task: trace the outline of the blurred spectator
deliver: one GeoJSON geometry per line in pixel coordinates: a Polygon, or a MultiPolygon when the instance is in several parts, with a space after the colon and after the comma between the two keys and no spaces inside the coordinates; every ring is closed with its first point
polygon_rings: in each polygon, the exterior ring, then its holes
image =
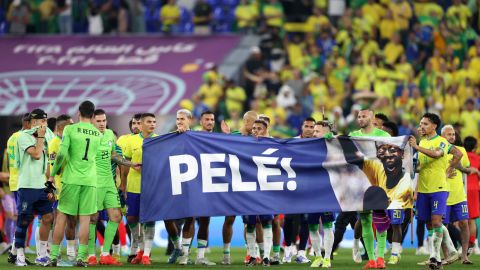
{"type": "Polygon", "coordinates": [[[276,98],[276,104],[281,107],[285,109],[287,109],[293,106],[297,103],[297,98],[296,100],[295,94],[291,87],[287,85],[283,85],[280,89],[280,90],[276,98]]]}
{"type": "Polygon", "coordinates": [[[176,0],[168,0],[167,4],[166,4],[161,8],[160,13],[160,20],[162,24],[162,32],[166,33],[170,33],[173,29],[172,28],[177,24],[178,24],[180,17],[180,9],[176,4],[176,0]]]}
{"type": "Polygon", "coordinates": [[[462,140],[463,139],[468,136],[472,136],[476,138],[480,137],[480,131],[479,127],[480,123],[480,113],[476,107],[475,109],[475,103],[473,99],[469,99],[465,102],[463,110],[460,115],[460,122],[462,126],[461,131],[462,140]]]}
{"type": "Polygon", "coordinates": [[[57,25],[58,25],[56,19],[56,2],[53,0],[44,0],[39,4],[38,8],[40,15],[39,33],[56,33],[57,25]]]}
{"type": "Polygon", "coordinates": [[[58,16],[57,17],[59,32],[63,34],[71,34],[72,32],[72,0],[56,0],[57,8],[57,12],[58,16]]]}
{"type": "Polygon", "coordinates": [[[219,99],[219,98],[223,96],[223,91],[221,87],[217,82],[215,77],[210,74],[206,76],[205,83],[199,88],[198,93],[202,101],[211,111],[215,112],[219,99]]]}
{"type": "Polygon", "coordinates": [[[265,20],[265,24],[266,26],[271,28],[273,27],[277,28],[281,28],[283,26],[284,12],[282,4],[280,3],[276,0],[268,0],[268,2],[264,4],[262,11],[262,15],[265,20]]]}
{"type": "Polygon", "coordinates": [[[126,0],[127,6],[128,4],[129,18],[129,22],[130,24],[129,29],[131,29],[131,32],[136,33],[141,33],[145,32],[145,7],[142,1],[143,0],[126,0]]]}
{"type": "Polygon", "coordinates": [[[129,12],[128,10],[129,8],[127,3],[126,0],[120,0],[120,2],[118,8],[118,20],[117,24],[118,30],[117,28],[118,33],[126,33],[128,32],[129,22],[129,12]]]}
{"type": "Polygon", "coordinates": [[[234,80],[230,79],[226,81],[225,89],[226,87],[225,93],[225,97],[227,110],[228,112],[235,111],[237,112],[237,114],[244,111],[244,101],[245,103],[247,97],[244,89],[236,84],[234,80]]]}
{"type": "Polygon", "coordinates": [[[100,10],[95,4],[92,0],[89,4],[88,15],[88,33],[91,35],[99,35],[103,34],[104,30],[102,16],[101,18],[100,10]]]}
{"type": "Polygon", "coordinates": [[[29,21],[29,17],[30,15],[28,7],[26,3],[21,0],[14,0],[10,5],[7,16],[7,19],[10,23],[10,27],[9,32],[13,34],[22,34],[26,33],[27,25],[29,21]]]}
{"type": "Polygon", "coordinates": [[[404,55],[404,48],[401,42],[399,34],[395,33],[392,38],[390,42],[385,46],[384,51],[385,59],[386,63],[392,65],[396,63],[400,56],[404,55]]]}
{"type": "Polygon", "coordinates": [[[255,6],[250,3],[249,4],[249,0],[242,0],[239,5],[235,8],[235,16],[237,20],[237,23],[238,31],[242,33],[251,33],[255,30],[256,24],[258,17],[258,11],[255,6]]]}
{"type": "Polygon", "coordinates": [[[452,29],[457,30],[463,30],[467,28],[467,25],[469,20],[472,16],[472,14],[470,10],[466,5],[462,3],[462,0],[453,0],[453,5],[448,8],[446,15],[446,17],[448,24],[452,29]]]}
{"type": "Polygon", "coordinates": [[[200,35],[207,35],[211,33],[211,29],[210,24],[213,18],[212,13],[212,7],[204,0],[197,0],[197,1],[194,7],[193,12],[194,15],[193,20],[195,26],[194,29],[194,33],[200,35]]]}
{"type": "Polygon", "coordinates": [[[395,34],[397,29],[396,26],[395,22],[393,18],[393,13],[390,9],[386,11],[386,15],[380,22],[379,28],[380,36],[380,45],[382,48],[392,39],[395,34]]]}
{"type": "Polygon", "coordinates": [[[252,47],[250,51],[251,54],[249,58],[246,62],[243,70],[243,74],[246,80],[245,87],[246,92],[247,96],[247,102],[253,97],[254,88],[259,84],[263,83],[264,78],[262,75],[265,73],[262,73],[266,68],[263,60],[261,50],[257,47],[252,47]]]}

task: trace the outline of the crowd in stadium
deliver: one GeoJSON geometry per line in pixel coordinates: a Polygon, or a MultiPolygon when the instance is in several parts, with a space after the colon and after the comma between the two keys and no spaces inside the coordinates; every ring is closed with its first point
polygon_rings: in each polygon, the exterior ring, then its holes
{"type": "MultiPolygon", "coordinates": [[[[240,81],[222,76],[215,65],[203,75],[204,83],[193,97],[180,103],[175,130],[183,132],[192,127],[203,131],[221,130],[225,132],[236,130],[245,135],[270,136],[278,138],[305,137],[328,137],[338,134],[385,136],[411,135],[433,139],[419,141],[411,139],[410,145],[420,153],[418,160],[446,160],[448,153],[458,158],[457,175],[468,174],[468,192],[457,194],[460,213],[454,211],[452,222],[443,227],[441,215],[433,213],[424,219],[428,225],[428,249],[424,244],[425,222],[417,227],[419,245],[418,254],[431,256],[426,263],[432,270],[441,268],[440,246],[443,240],[447,245],[443,263],[452,263],[460,257],[462,263],[471,264],[468,256],[473,252],[479,253],[475,221],[479,215],[478,171],[480,166],[475,142],[480,138],[480,38],[480,3],[476,1],[452,1],[358,0],[346,1],[346,8],[341,16],[331,16],[327,0],[303,1],[295,18],[288,17],[285,0],[256,1],[198,0],[188,8],[180,5],[179,1],[101,0],[95,1],[13,0],[0,7],[4,17],[4,32],[16,35],[28,33],[89,33],[93,35],[134,32],[207,35],[214,33],[236,32],[260,35],[261,42],[250,50],[251,55],[243,67],[240,81]],[[441,137],[436,137],[435,129],[440,130],[441,137]]],[[[356,214],[337,213],[336,220],[328,215],[322,215],[325,256],[319,255],[318,228],[296,216],[285,217],[283,230],[286,243],[283,260],[280,256],[280,222],[276,216],[262,219],[264,242],[255,239],[255,222],[246,221],[247,265],[289,263],[294,253],[298,263],[310,263],[305,252],[308,236],[312,241],[314,255],[313,266],[331,266],[330,255],[337,248],[347,224],[355,224],[356,214]],[[304,238],[300,248],[291,243],[296,230],[304,238]],[[294,230],[291,224],[305,224],[294,230]]],[[[127,228],[132,242],[129,263],[149,264],[153,238],[152,224],[138,224],[138,213],[129,215],[127,227],[121,225],[121,202],[104,205],[110,219],[104,232],[105,240],[99,264],[119,264],[118,260],[110,255],[109,245],[114,241],[113,254],[118,256],[127,228]]],[[[80,219],[79,246],[76,252],[75,229],[72,236],[68,205],[58,209],[65,214],[60,232],[47,244],[48,230],[38,232],[39,264],[51,265],[64,262],[55,260],[67,226],[67,254],[78,265],[96,264],[95,250],[91,250],[92,233],[97,228],[80,219]],[[50,258],[45,250],[49,245],[50,258]]],[[[132,167],[120,173],[125,177],[140,180],[139,165],[128,145],[142,143],[144,137],[154,135],[155,115],[140,114],[131,118],[130,126],[134,139],[112,141],[119,147],[106,157],[125,168],[132,167]]],[[[6,193],[2,202],[6,220],[3,229],[5,241],[11,244],[15,235],[15,245],[9,262],[26,265],[23,249],[31,216],[17,213],[14,196],[6,193]]],[[[381,250],[377,258],[373,251],[372,213],[361,213],[356,230],[353,256],[354,262],[360,262],[359,245],[365,246],[365,270],[386,267],[381,250]]],[[[165,222],[173,247],[170,263],[188,264],[194,218],[186,219],[183,231],[173,222],[165,222]]],[[[390,233],[377,231],[377,241],[383,250],[386,241],[392,243],[392,255],[387,262],[397,265],[400,260],[401,246],[410,214],[404,210],[402,220],[391,226],[390,233]]],[[[106,133],[106,114],[85,103],[80,109],[85,125],[93,119],[92,132],[106,133]]],[[[24,116],[24,129],[29,131],[32,124],[46,125],[46,112],[35,111],[24,116]]],[[[197,263],[209,265],[213,263],[204,257],[209,237],[199,237],[197,263]]],[[[65,127],[71,123],[71,118],[63,114],[51,128],[60,138],[65,127]]],[[[433,168],[439,178],[454,177],[448,163],[433,168]]],[[[41,225],[49,228],[52,222],[51,211],[46,211],[41,225]]],[[[225,241],[225,256],[221,262],[230,264],[230,243],[225,241]]],[[[58,171],[62,162],[54,161],[58,150],[52,160],[52,170],[58,171]]],[[[201,233],[208,229],[208,220],[200,219],[201,233]]],[[[385,218],[386,213],[374,212],[373,219],[385,218]]],[[[127,203],[139,207],[134,194],[127,203]]],[[[419,193],[430,194],[431,187],[427,185],[419,193]]],[[[45,130],[35,136],[40,140],[49,133],[45,130]]],[[[444,197],[441,208],[451,205],[444,197]]],[[[138,195],[134,186],[126,191],[138,195]]],[[[11,173],[0,175],[11,181],[11,173]]],[[[13,147],[20,147],[21,143],[13,142],[13,147]]],[[[226,218],[226,225],[232,223],[231,218],[226,218]]],[[[53,185],[47,191],[53,194],[53,185]]],[[[28,154],[33,158],[38,152],[28,154]]]]}

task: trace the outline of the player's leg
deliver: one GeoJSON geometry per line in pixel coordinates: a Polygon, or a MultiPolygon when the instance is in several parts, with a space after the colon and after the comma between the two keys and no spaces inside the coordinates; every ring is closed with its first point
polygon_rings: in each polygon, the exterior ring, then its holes
{"type": "Polygon", "coordinates": [[[460,230],[460,236],[462,247],[462,263],[467,264],[471,264],[470,260],[468,258],[468,253],[469,241],[470,233],[468,223],[468,206],[466,201],[460,203],[455,205],[453,208],[454,213],[453,214],[454,218],[453,220],[458,222],[460,230]]]}
{"type": "Polygon", "coordinates": [[[98,220],[99,214],[97,213],[99,212],[95,213],[90,216],[89,226],[89,230],[88,251],[88,265],[93,266],[93,265],[97,265],[96,254],[96,227],[98,220]]]}
{"type": "Polygon", "coordinates": [[[257,262],[260,262],[263,257],[264,251],[264,234],[261,222],[257,219],[256,228],[256,241],[259,251],[257,255],[258,255],[258,259],[257,262]]]}
{"type": "MultiPolygon", "coordinates": [[[[360,252],[360,244],[362,241],[362,226],[361,219],[357,218],[353,228],[354,232],[354,237],[352,251],[352,257],[354,262],[357,263],[361,263],[362,261],[362,256],[360,252]]],[[[364,246],[365,248],[365,253],[367,251],[365,244],[364,246]]],[[[360,214],[357,215],[360,217],[360,214]]]]}
{"type": "Polygon", "coordinates": [[[300,215],[299,216],[299,227],[298,225],[299,231],[298,229],[299,242],[297,254],[295,261],[298,263],[310,263],[310,261],[307,256],[306,253],[306,248],[308,241],[309,233],[308,224],[308,220],[307,215],[303,214],[302,214],[300,215]]]}
{"type": "Polygon", "coordinates": [[[222,230],[222,233],[224,248],[223,252],[224,256],[222,263],[222,264],[226,265],[230,265],[231,263],[230,249],[232,236],[233,234],[233,224],[235,220],[235,216],[226,216],[225,219],[222,230]]]}
{"type": "Polygon", "coordinates": [[[279,215],[275,215],[274,218],[272,225],[273,235],[273,246],[272,250],[273,252],[273,256],[271,260],[271,265],[276,265],[280,264],[280,259],[281,229],[279,215]]]}
{"type": "Polygon", "coordinates": [[[264,266],[270,265],[270,255],[273,245],[273,230],[272,226],[274,217],[273,215],[262,215],[261,214],[260,219],[262,225],[263,233],[263,239],[264,247],[263,262],[264,266]]]}
{"type": "Polygon", "coordinates": [[[325,212],[327,213],[322,213],[321,217],[323,225],[324,235],[324,244],[325,254],[323,262],[323,267],[328,268],[332,267],[331,266],[331,257],[333,248],[334,236],[333,227],[333,223],[335,219],[334,213],[332,212],[325,212]]]}
{"type": "Polygon", "coordinates": [[[349,224],[353,224],[351,226],[353,230],[355,224],[357,220],[357,213],[355,212],[342,212],[337,215],[335,222],[334,238],[333,251],[337,250],[340,243],[343,239],[346,229],[349,224]]]}
{"type": "Polygon", "coordinates": [[[323,264],[323,260],[321,252],[321,237],[319,231],[320,218],[321,214],[319,213],[310,213],[312,214],[308,214],[308,221],[309,235],[312,246],[313,249],[315,254],[315,258],[311,266],[312,267],[319,267],[323,264]]]}
{"type": "Polygon", "coordinates": [[[168,263],[172,264],[176,263],[176,262],[178,258],[181,254],[181,246],[179,232],[178,228],[176,224],[175,220],[165,220],[164,222],[168,235],[174,246],[174,249],[168,260],[168,263]]]}
{"type": "Polygon", "coordinates": [[[79,248],[77,258],[77,266],[83,266],[88,263],[86,262],[88,249],[89,235],[91,220],[91,216],[97,212],[97,192],[96,187],[86,186],[76,186],[79,190],[79,200],[77,204],[78,213],[79,219],[79,231],[78,235],[79,241],[79,248]]]}
{"type": "Polygon", "coordinates": [[[26,189],[22,188],[18,190],[18,202],[19,200],[18,209],[18,213],[17,226],[15,232],[15,243],[14,243],[16,254],[16,259],[15,264],[18,266],[27,266],[25,255],[25,244],[27,236],[27,231],[30,224],[33,220],[33,203],[35,199],[34,195],[31,189],[26,189]]]}
{"type": "MultiPolygon", "coordinates": [[[[103,189],[104,194],[103,201],[100,207],[99,203],[99,209],[106,209],[108,216],[108,220],[104,235],[104,244],[101,253],[100,260],[100,264],[105,265],[123,265],[120,263],[110,255],[110,250],[118,228],[119,224],[122,219],[122,215],[120,205],[120,199],[117,191],[115,186],[112,187],[103,189]]],[[[102,196],[98,196],[99,199],[102,196]]]]}
{"type": "Polygon", "coordinates": [[[140,194],[136,193],[132,193],[128,192],[126,201],[127,207],[127,223],[130,228],[131,234],[131,245],[130,254],[127,261],[133,264],[139,264],[143,255],[143,250],[138,250],[140,239],[140,225],[139,221],[140,205],[140,194]]]}
{"type": "Polygon", "coordinates": [[[48,263],[47,248],[48,240],[50,235],[50,231],[53,223],[53,202],[49,201],[46,193],[42,190],[36,190],[38,200],[33,204],[33,210],[42,216],[41,223],[39,230],[39,250],[37,250],[37,256],[36,263],[39,264],[44,265],[48,263]]]}
{"type": "Polygon", "coordinates": [[[198,264],[210,266],[213,265],[217,265],[213,262],[211,262],[206,258],[205,257],[205,251],[208,245],[209,227],[210,221],[210,217],[199,217],[198,219],[199,225],[197,237],[197,244],[198,242],[197,251],[197,258],[195,263],[198,264]]]}
{"type": "Polygon", "coordinates": [[[182,230],[182,255],[179,259],[179,264],[182,265],[187,265],[189,262],[189,256],[191,243],[194,236],[194,232],[195,218],[191,217],[185,219],[185,223],[182,230]]]}
{"type": "Polygon", "coordinates": [[[387,230],[390,225],[390,221],[385,210],[373,210],[373,223],[376,228],[376,234],[378,251],[377,258],[377,269],[385,269],[385,262],[384,258],[385,254],[387,238],[387,230]]]}
{"type": "MultiPolygon", "coordinates": [[[[69,261],[74,261],[76,257],[76,233],[77,217],[75,216],[69,215],[67,216],[66,225],[65,236],[67,244],[67,257],[69,261]]],[[[58,210],[57,212],[57,217],[58,215],[58,210]]]]}
{"type": "Polygon", "coordinates": [[[248,266],[252,266],[256,265],[257,252],[256,251],[256,230],[257,216],[252,215],[250,216],[245,216],[244,215],[243,220],[246,225],[246,236],[247,248],[249,256],[248,261],[246,261],[246,265],[248,266]]]}
{"type": "Polygon", "coordinates": [[[441,264],[441,245],[443,238],[443,227],[442,219],[445,214],[446,210],[446,201],[448,196],[448,192],[439,192],[428,194],[430,199],[429,199],[431,211],[430,228],[429,228],[432,233],[433,251],[430,256],[430,264],[436,263],[437,265],[441,264]],[[434,258],[434,260],[431,259],[434,258]]]}
{"type": "Polygon", "coordinates": [[[402,224],[404,219],[405,213],[403,209],[389,209],[387,212],[391,222],[392,234],[392,249],[391,256],[387,264],[398,264],[400,258],[402,246],[402,224]]]}
{"type": "Polygon", "coordinates": [[[283,232],[284,230],[284,237],[285,245],[284,256],[282,260],[285,263],[290,263],[293,255],[292,248],[292,244],[295,240],[296,236],[295,224],[299,224],[295,222],[295,220],[298,215],[299,214],[289,214],[285,215],[285,216],[283,232]]]}
{"type": "Polygon", "coordinates": [[[365,248],[369,259],[369,261],[365,267],[367,268],[365,269],[372,268],[376,268],[376,259],[374,251],[374,238],[372,224],[372,212],[370,211],[360,212],[360,218],[362,234],[363,239],[365,244],[365,248]]]}

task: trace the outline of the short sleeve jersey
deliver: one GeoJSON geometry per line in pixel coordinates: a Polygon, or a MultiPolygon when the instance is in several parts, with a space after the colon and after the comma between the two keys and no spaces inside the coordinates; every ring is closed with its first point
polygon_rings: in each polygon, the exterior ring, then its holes
{"type": "Polygon", "coordinates": [[[384,168],[382,163],[376,160],[365,160],[363,166],[363,171],[366,175],[372,185],[380,187],[385,190],[389,199],[389,204],[388,209],[401,209],[412,208],[413,196],[412,180],[408,173],[404,173],[403,177],[399,181],[396,186],[391,189],[387,188],[387,176],[384,168]]]}
{"type": "Polygon", "coordinates": [[[95,160],[102,137],[102,135],[98,129],[90,123],[79,122],[65,127],[60,152],[64,153],[68,153],[68,158],[62,178],[62,182],[65,184],[69,184],[85,186],[90,186],[97,187],[96,165],[95,160]]]}
{"type": "MultiPolygon", "coordinates": [[[[59,151],[60,151],[61,139],[59,136],[55,136],[50,142],[48,148],[48,153],[49,159],[50,167],[51,171],[54,163],[59,151]]],[[[57,190],[57,194],[60,194],[61,188],[61,176],[63,169],[61,169],[61,171],[54,176],[55,181],[54,182],[55,186],[57,190]]]]}
{"type": "Polygon", "coordinates": [[[48,152],[47,143],[43,140],[44,145],[43,148],[43,152],[39,160],[37,160],[31,157],[27,152],[28,148],[35,147],[37,143],[37,139],[32,135],[23,131],[22,131],[18,138],[17,142],[18,152],[19,154],[17,163],[19,171],[18,182],[18,187],[23,188],[42,189],[45,187],[47,167],[48,165],[48,152]]]}
{"type": "Polygon", "coordinates": [[[17,145],[17,141],[21,131],[18,131],[13,134],[10,137],[7,142],[7,155],[8,159],[9,177],[9,182],[10,190],[13,191],[17,191],[18,189],[18,170],[16,162],[17,145]]]}
{"type": "Polygon", "coordinates": [[[418,185],[418,192],[423,193],[433,193],[437,192],[448,191],[446,179],[446,171],[448,167],[448,153],[450,150],[451,146],[446,139],[438,135],[430,139],[422,139],[419,144],[420,147],[432,150],[439,149],[443,151],[443,156],[437,159],[429,157],[419,151],[418,159],[421,167],[420,169],[418,185]]]}
{"type": "MultiPolygon", "coordinates": [[[[143,153],[142,149],[144,138],[141,133],[132,136],[129,140],[124,153],[125,157],[131,160],[132,163],[142,164],[142,153],[143,153]]],[[[127,192],[140,194],[141,190],[141,172],[130,168],[127,178],[127,186],[126,188],[127,192]]],[[[155,137],[159,135],[156,134],[152,134],[151,137],[155,137]]]]}
{"type": "MultiPolygon", "coordinates": [[[[464,183],[464,173],[457,169],[456,174],[453,178],[448,178],[447,183],[449,194],[447,201],[447,205],[454,205],[467,200],[464,183]]],[[[463,155],[460,162],[462,167],[466,168],[470,167],[470,162],[467,154],[465,148],[457,146],[455,147],[460,150],[463,155]]],[[[448,161],[452,160],[453,156],[454,155],[448,154],[448,161]]]]}
{"type": "Polygon", "coordinates": [[[371,133],[364,133],[363,134],[362,129],[357,130],[349,133],[349,136],[354,137],[391,137],[390,134],[383,130],[376,128],[374,128],[371,133]]]}
{"type": "Polygon", "coordinates": [[[126,148],[127,143],[128,145],[128,140],[133,136],[136,134],[126,134],[119,137],[116,143],[122,150],[122,152],[125,152],[126,148]]]}
{"type": "Polygon", "coordinates": [[[113,131],[109,129],[106,129],[103,135],[95,160],[96,161],[97,181],[98,187],[111,187],[115,184],[112,172],[111,165],[112,152],[115,151],[115,139],[113,131]]]}

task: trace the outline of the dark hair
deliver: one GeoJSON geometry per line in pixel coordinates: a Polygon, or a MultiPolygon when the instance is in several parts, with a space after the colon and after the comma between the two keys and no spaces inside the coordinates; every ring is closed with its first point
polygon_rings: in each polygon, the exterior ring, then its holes
{"type": "Polygon", "coordinates": [[[436,114],[432,113],[426,113],[421,117],[423,118],[427,118],[431,122],[437,126],[437,128],[440,128],[441,126],[441,121],[440,117],[436,114]]]}
{"type": "Polygon", "coordinates": [[[129,129],[132,133],[134,131],[132,131],[133,119],[130,119],[128,124],[129,128],[129,129]]]}
{"type": "Polygon", "coordinates": [[[79,110],[81,117],[88,118],[92,118],[93,114],[95,110],[95,106],[92,102],[87,100],[82,102],[79,107],[79,110]]]}
{"type": "Polygon", "coordinates": [[[106,112],[102,109],[96,109],[94,112],[94,116],[102,115],[106,115],[106,112]]]}
{"type": "Polygon", "coordinates": [[[210,115],[211,114],[215,115],[212,111],[208,110],[204,111],[203,111],[200,116],[201,119],[204,115],[210,115]]]}
{"type": "Polygon", "coordinates": [[[389,122],[389,119],[385,114],[381,113],[377,113],[376,115],[375,113],[375,118],[381,119],[381,120],[385,122],[389,122]]]}
{"type": "Polygon", "coordinates": [[[467,152],[472,152],[477,146],[477,140],[476,138],[471,136],[467,136],[464,141],[464,146],[467,152]]]}
{"type": "Polygon", "coordinates": [[[59,115],[56,119],[56,126],[58,126],[71,119],[71,116],[66,114],[61,114],[63,115],[59,115]]]}
{"type": "Polygon", "coordinates": [[[303,125],[303,123],[308,121],[309,122],[315,122],[316,124],[316,120],[312,117],[307,117],[307,119],[306,117],[302,123],[303,125]]]}
{"type": "Polygon", "coordinates": [[[265,128],[268,128],[268,125],[266,121],[259,119],[255,120],[254,123],[256,123],[261,124],[265,126],[265,128]]]}
{"type": "Polygon", "coordinates": [[[134,114],[131,120],[132,122],[133,119],[140,120],[142,116],[142,113],[138,113],[134,114]]]}
{"type": "Polygon", "coordinates": [[[155,115],[151,113],[145,113],[141,114],[141,115],[140,119],[143,120],[145,118],[150,117],[155,118],[155,115]]]}
{"type": "Polygon", "coordinates": [[[56,125],[57,119],[55,117],[51,117],[47,119],[47,125],[50,130],[54,130],[56,125]]]}
{"type": "Polygon", "coordinates": [[[383,123],[383,126],[391,130],[392,132],[392,134],[391,135],[395,137],[399,135],[398,126],[394,122],[390,121],[387,121],[383,123]]]}
{"type": "MultiPolygon", "coordinates": [[[[315,123],[315,125],[319,125],[323,127],[328,127],[331,131],[332,129],[333,128],[331,123],[325,120],[321,120],[323,121],[319,121],[315,123]]],[[[306,119],[305,121],[307,121],[306,119]]]]}

